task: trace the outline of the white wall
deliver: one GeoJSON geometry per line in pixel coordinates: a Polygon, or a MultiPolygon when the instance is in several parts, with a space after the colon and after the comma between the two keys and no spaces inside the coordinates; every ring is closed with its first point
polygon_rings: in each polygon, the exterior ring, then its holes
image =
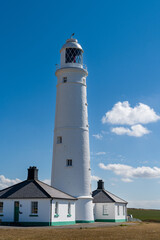
{"type": "Polygon", "coordinates": [[[53,159],[52,174],[52,186],[61,190],[76,197],[81,196],[91,196],[91,190],[90,186],[91,180],[90,161],[89,140],[88,117],[86,91],[86,84],[83,83],[83,78],[87,78],[85,74],[81,69],[71,68],[73,69],[60,69],[58,76],[57,94],[56,101],[56,111],[55,120],[54,139],[53,159]],[[73,163],[73,167],[66,167],[66,159],[72,159],[73,163]],[[62,136],[62,144],[57,144],[57,136],[62,136]],[[63,76],[67,76],[67,83],[62,83],[63,76]],[[63,178],[61,177],[63,174],[63,178]]]}
{"type": "Polygon", "coordinates": [[[28,199],[20,199],[12,200],[6,199],[4,200],[3,201],[3,210],[4,208],[3,214],[4,216],[0,218],[2,221],[3,222],[13,222],[14,220],[14,202],[18,200],[20,205],[19,210],[22,214],[19,214],[19,222],[50,222],[50,199],[28,199]],[[38,201],[38,213],[36,217],[31,217],[31,202],[33,201],[38,201]]]}
{"type": "Polygon", "coordinates": [[[47,223],[51,221],[54,222],[66,222],[75,221],[75,201],[65,200],[52,200],[52,203],[50,199],[32,199],[26,200],[22,199],[10,200],[6,199],[4,200],[3,201],[4,205],[3,210],[3,216],[0,216],[0,220],[3,222],[14,222],[14,202],[18,200],[20,205],[19,210],[22,214],[19,214],[19,222],[47,222],[47,223]],[[33,214],[31,214],[31,202],[34,201],[38,201],[38,214],[34,214],[39,216],[29,216],[33,214]],[[55,215],[55,202],[59,202],[59,210],[58,217],[54,217],[55,215]],[[68,214],[68,205],[69,201],[71,204],[71,216],[67,216],[68,214]]]}
{"type": "Polygon", "coordinates": [[[126,204],[122,204],[118,203],[120,204],[116,203],[115,206],[115,219],[119,220],[120,219],[126,219],[127,218],[126,215],[127,213],[126,204]],[[123,205],[125,207],[125,211],[123,215],[123,205]],[[118,214],[118,210],[117,209],[119,205],[119,216],[118,214]]]}
{"type": "Polygon", "coordinates": [[[87,221],[93,221],[93,210],[91,214],[92,207],[91,188],[91,177],[90,160],[89,137],[88,114],[86,86],[86,79],[88,72],[81,68],[75,67],[70,68],[62,68],[56,71],[56,75],[58,79],[57,89],[55,122],[54,135],[53,155],[52,172],[52,176],[51,185],[56,188],[61,190],[79,199],[85,198],[89,200],[78,200],[80,201],[76,208],[76,220],[87,221]],[[66,166],[66,159],[72,159],[72,166],[66,166]],[[57,145],[57,139],[58,135],[62,137],[62,143],[57,145]],[[63,77],[67,77],[67,81],[65,84],[63,81],[63,77]],[[89,207],[86,210],[86,201],[89,207]]]}
{"type": "Polygon", "coordinates": [[[101,219],[102,220],[106,220],[104,219],[108,220],[110,219],[113,220],[126,220],[126,216],[127,212],[126,208],[126,204],[110,203],[95,203],[94,208],[94,216],[95,220],[101,219]],[[107,213],[105,216],[103,213],[103,207],[104,205],[107,206],[107,213]],[[125,207],[125,211],[123,215],[123,206],[125,207]],[[119,205],[119,214],[118,216],[118,211],[117,209],[119,205]]]}
{"type": "Polygon", "coordinates": [[[93,212],[93,208],[92,197],[88,198],[90,197],[82,197],[78,198],[78,201],[76,201],[76,221],[86,221],[91,222],[89,221],[94,221],[93,212]]]}
{"type": "Polygon", "coordinates": [[[67,200],[56,200],[55,198],[52,202],[52,222],[66,222],[75,221],[75,201],[67,200]],[[55,217],[55,203],[58,202],[58,217],[55,217]],[[71,216],[67,216],[68,214],[68,205],[69,201],[71,205],[71,216]]]}
{"type": "Polygon", "coordinates": [[[95,203],[94,208],[94,214],[95,220],[98,219],[115,219],[115,208],[114,203],[95,203]],[[107,206],[108,212],[107,210],[107,215],[104,215],[103,212],[103,207],[104,205],[107,206]]]}
{"type": "Polygon", "coordinates": [[[13,222],[14,220],[14,200],[3,200],[1,199],[0,201],[3,202],[3,213],[0,214],[4,216],[0,216],[0,220],[3,222],[13,222]]]}

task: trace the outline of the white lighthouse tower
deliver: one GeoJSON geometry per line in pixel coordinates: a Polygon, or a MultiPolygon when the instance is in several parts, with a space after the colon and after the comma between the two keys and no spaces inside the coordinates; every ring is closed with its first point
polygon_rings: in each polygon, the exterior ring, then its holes
{"type": "Polygon", "coordinates": [[[88,112],[87,108],[86,83],[86,78],[88,74],[86,67],[83,64],[83,49],[76,39],[70,38],[65,43],[60,51],[61,55],[61,65],[56,69],[57,83],[56,110],[55,118],[54,139],[53,153],[52,174],[51,185],[73,196],[78,198],[76,205],[76,222],[93,222],[94,219],[93,214],[93,206],[91,194],[91,176],[90,161],[89,138],[88,112]]]}

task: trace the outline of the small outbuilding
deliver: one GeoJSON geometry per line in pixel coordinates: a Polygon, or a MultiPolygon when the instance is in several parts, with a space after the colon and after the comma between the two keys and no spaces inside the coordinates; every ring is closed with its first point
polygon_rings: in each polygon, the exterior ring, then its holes
{"type": "Polygon", "coordinates": [[[98,183],[97,190],[93,191],[92,195],[93,199],[94,207],[94,215],[95,221],[100,222],[123,222],[127,221],[127,202],[124,200],[105,190],[104,187],[104,182],[101,180],[99,180],[98,183]]]}
{"type": "Polygon", "coordinates": [[[7,225],[23,225],[30,226],[34,225],[45,226],[51,226],[75,224],[75,206],[76,198],[46,184],[38,180],[38,169],[35,167],[30,167],[28,170],[28,178],[24,181],[0,191],[0,224],[7,225]]]}

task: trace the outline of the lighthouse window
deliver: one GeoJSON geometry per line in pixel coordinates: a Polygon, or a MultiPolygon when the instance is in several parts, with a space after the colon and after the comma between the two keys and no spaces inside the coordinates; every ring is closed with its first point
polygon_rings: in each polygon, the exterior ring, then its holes
{"type": "Polygon", "coordinates": [[[67,81],[67,77],[63,77],[63,82],[66,83],[67,81]]]}
{"type": "Polygon", "coordinates": [[[66,48],[66,53],[65,57],[66,63],[78,63],[82,64],[82,50],[75,48],[66,48]]]}
{"type": "Polygon", "coordinates": [[[72,166],[72,159],[67,159],[66,162],[67,167],[68,166],[72,166]]]}
{"type": "Polygon", "coordinates": [[[57,138],[57,144],[61,144],[62,142],[62,138],[63,137],[59,136],[57,138]]]}

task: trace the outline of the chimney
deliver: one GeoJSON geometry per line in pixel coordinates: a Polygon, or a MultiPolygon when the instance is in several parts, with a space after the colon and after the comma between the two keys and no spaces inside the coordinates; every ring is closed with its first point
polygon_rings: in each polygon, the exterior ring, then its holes
{"type": "Polygon", "coordinates": [[[97,183],[97,189],[102,189],[103,191],[104,187],[104,183],[103,180],[99,180],[97,183]]]}
{"type": "Polygon", "coordinates": [[[31,167],[31,165],[28,169],[28,176],[27,180],[38,180],[38,170],[35,166],[31,167]]]}

